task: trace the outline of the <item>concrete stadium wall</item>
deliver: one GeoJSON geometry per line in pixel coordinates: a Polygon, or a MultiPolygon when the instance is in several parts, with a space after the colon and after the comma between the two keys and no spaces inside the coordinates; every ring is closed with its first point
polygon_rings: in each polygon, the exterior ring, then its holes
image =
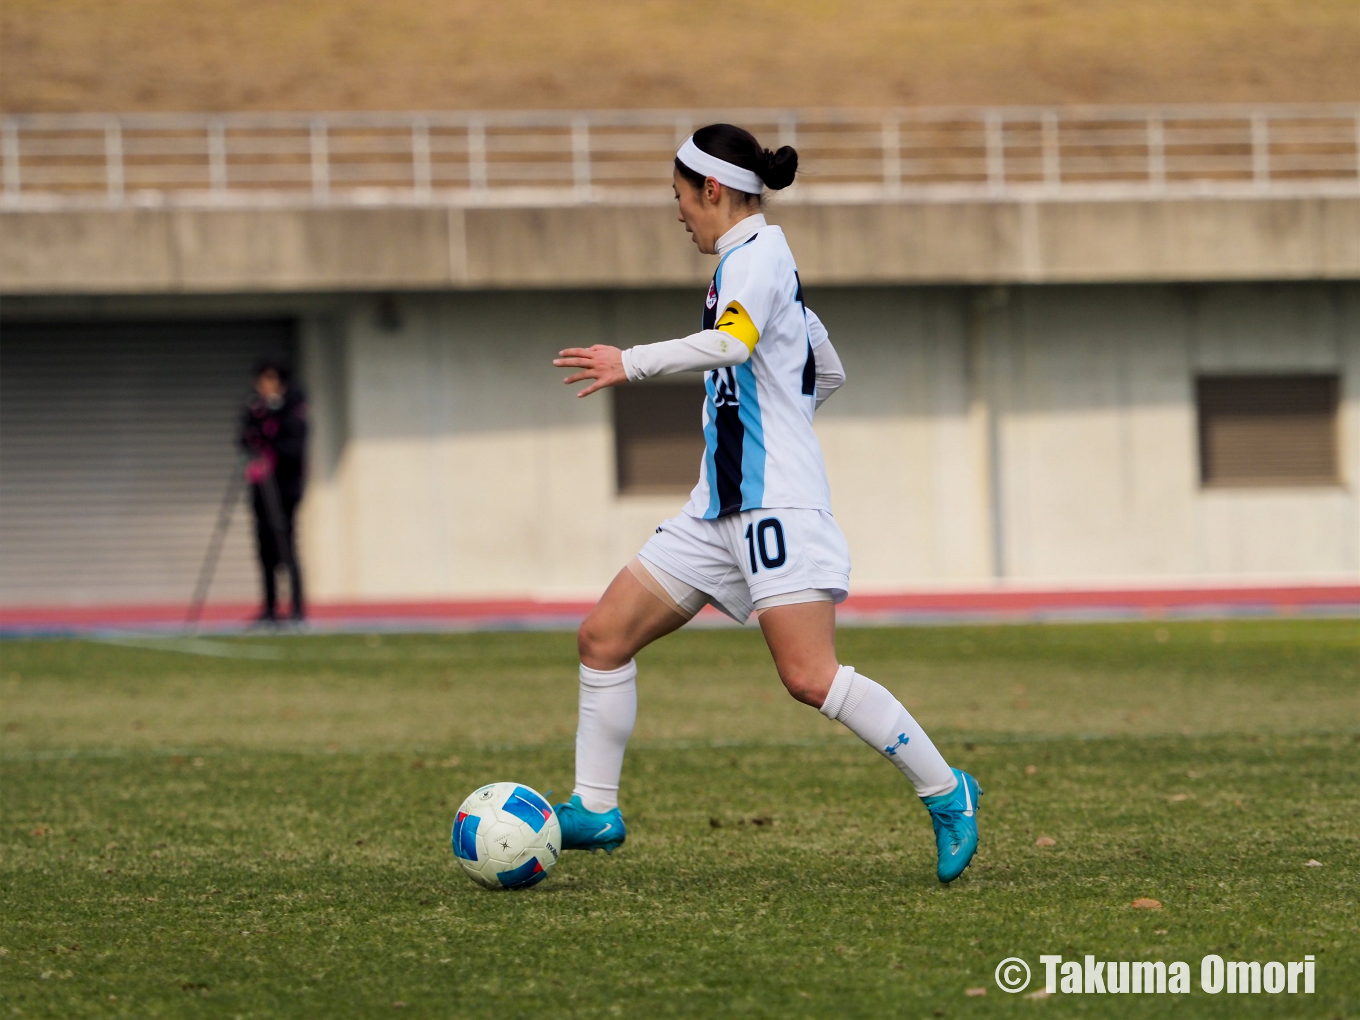
{"type": "Polygon", "coordinates": [[[598,591],[662,517],[676,511],[681,498],[615,499],[608,396],[580,402],[563,386],[550,360],[562,346],[673,334],[687,304],[676,294],[618,296],[567,292],[405,297],[394,320],[369,309],[307,331],[303,350],[319,432],[329,432],[325,457],[318,457],[306,514],[308,561],[316,596],[349,599],[428,598],[506,594],[564,595],[598,591]]]}
{"type": "MultiPolygon", "coordinates": [[[[514,208],[424,206],[132,207],[51,210],[0,208],[0,295],[198,293],[688,286],[706,282],[712,266],[689,244],[669,205],[602,205],[514,208]]],[[[802,277],[808,284],[1032,283],[1360,278],[1360,195],[1342,196],[1023,201],[869,202],[834,204],[771,204],[770,215],[794,237],[802,277]]]]}
{"type": "Polygon", "coordinates": [[[1360,474],[1360,286],[1259,284],[1198,287],[1021,288],[984,313],[988,386],[997,435],[1000,572],[1006,578],[1043,582],[1080,578],[1093,581],[1355,577],[1360,570],[1360,522],[1354,485],[1360,474]],[[1342,486],[1310,489],[1206,489],[1199,487],[1194,376],[1203,372],[1335,371],[1343,375],[1342,486]]]}
{"type": "MultiPolygon", "coordinates": [[[[1360,573],[1360,284],[1312,284],[967,288],[818,288],[809,293],[845,361],[850,382],[824,408],[817,421],[831,475],[836,513],[852,544],[857,591],[1005,584],[1106,585],[1217,581],[1352,580],[1360,573]],[[1338,370],[1344,379],[1343,487],[1205,491],[1198,482],[1193,382],[1196,372],[1338,370]]],[[[314,593],[332,599],[441,598],[524,593],[559,596],[597,592],[684,498],[615,496],[608,396],[576,401],[548,360],[566,344],[629,343],[681,334],[693,323],[697,299],[690,291],[422,295],[404,298],[381,314],[374,304],[311,321],[304,341],[319,430],[314,484],[306,507],[306,546],[314,593]]]]}
{"type": "MultiPolygon", "coordinates": [[[[811,301],[828,323],[851,380],[818,417],[839,517],[851,541],[859,590],[992,584],[1117,584],[1220,580],[1353,579],[1360,574],[1360,198],[774,206],[794,241],[811,301]],[[1203,491],[1197,479],[1193,376],[1219,370],[1337,370],[1345,377],[1341,488],[1203,491]]],[[[609,396],[575,401],[548,360],[566,344],[642,342],[691,332],[711,262],[692,250],[668,208],[601,206],[546,209],[357,208],[0,211],[0,286],[5,314],[31,317],[286,314],[303,323],[304,366],[317,426],[304,538],[313,595],[323,599],[432,598],[529,593],[567,595],[597,591],[683,498],[615,496],[609,396]]]]}

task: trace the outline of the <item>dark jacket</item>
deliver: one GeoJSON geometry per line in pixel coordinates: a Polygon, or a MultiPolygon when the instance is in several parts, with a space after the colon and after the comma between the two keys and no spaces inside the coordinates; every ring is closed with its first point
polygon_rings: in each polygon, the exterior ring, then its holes
{"type": "Polygon", "coordinates": [[[305,483],[308,412],[305,394],[296,384],[290,384],[279,407],[273,409],[259,396],[252,396],[243,412],[239,444],[251,459],[248,476],[253,483],[259,484],[266,478],[272,476],[278,487],[280,499],[285,503],[295,504],[300,501],[305,483]]]}

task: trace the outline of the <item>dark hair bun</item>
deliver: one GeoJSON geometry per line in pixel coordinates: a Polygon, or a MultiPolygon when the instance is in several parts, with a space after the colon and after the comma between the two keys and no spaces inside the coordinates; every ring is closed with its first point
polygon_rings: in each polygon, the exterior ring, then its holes
{"type": "MultiPolygon", "coordinates": [[[[762,147],[754,135],[742,128],[728,124],[719,123],[705,126],[695,131],[693,137],[695,145],[704,152],[755,173],[767,188],[778,190],[790,186],[794,181],[798,165],[798,153],[790,146],[784,146],[773,152],[762,147]]],[[[696,188],[703,188],[704,176],[687,167],[677,158],[675,162],[679,172],[696,188]]]]}
{"type": "Polygon", "coordinates": [[[782,189],[791,185],[794,181],[798,166],[798,154],[794,148],[786,145],[773,152],[767,149],[763,150],[760,165],[756,172],[767,187],[774,190],[782,189]]]}

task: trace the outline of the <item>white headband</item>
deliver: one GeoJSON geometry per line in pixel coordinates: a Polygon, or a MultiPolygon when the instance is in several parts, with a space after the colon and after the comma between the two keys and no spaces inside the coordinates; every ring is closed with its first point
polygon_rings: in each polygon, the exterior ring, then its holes
{"type": "Polygon", "coordinates": [[[679,149],[677,159],[691,170],[705,177],[711,177],[721,184],[742,192],[757,195],[762,193],[764,184],[756,173],[723,160],[701,150],[690,135],[679,149]]]}

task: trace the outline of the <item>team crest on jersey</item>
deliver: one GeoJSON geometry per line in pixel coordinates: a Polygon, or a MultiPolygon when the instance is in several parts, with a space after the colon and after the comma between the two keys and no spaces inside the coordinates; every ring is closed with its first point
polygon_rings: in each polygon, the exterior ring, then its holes
{"type": "Polygon", "coordinates": [[[718,293],[716,287],[716,281],[711,281],[706,299],[705,306],[708,310],[716,307],[718,297],[718,293]]]}

